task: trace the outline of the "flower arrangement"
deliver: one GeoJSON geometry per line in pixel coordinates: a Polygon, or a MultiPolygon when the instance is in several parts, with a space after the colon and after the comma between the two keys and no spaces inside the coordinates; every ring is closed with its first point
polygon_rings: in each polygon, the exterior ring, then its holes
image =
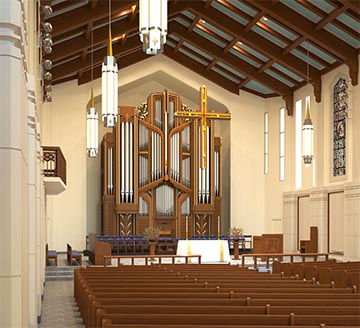
{"type": "Polygon", "coordinates": [[[154,240],[159,237],[161,229],[160,227],[154,227],[148,226],[150,227],[145,228],[143,233],[144,237],[145,237],[150,240],[154,240]]]}
{"type": "Polygon", "coordinates": [[[234,239],[238,239],[243,237],[243,228],[237,227],[233,227],[229,229],[229,236],[234,239]]]}

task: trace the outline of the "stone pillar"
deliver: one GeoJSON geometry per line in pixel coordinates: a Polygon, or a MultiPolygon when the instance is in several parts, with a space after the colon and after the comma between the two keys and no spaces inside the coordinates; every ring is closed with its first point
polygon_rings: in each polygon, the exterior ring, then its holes
{"type": "Polygon", "coordinates": [[[1,177],[0,192],[0,207],[1,211],[0,230],[0,257],[1,261],[0,270],[0,327],[28,327],[28,318],[27,294],[28,286],[27,268],[28,254],[27,232],[28,222],[28,155],[27,118],[28,112],[26,78],[26,59],[25,52],[26,42],[24,34],[25,29],[22,9],[23,3],[15,0],[0,0],[0,70],[1,74],[0,85],[0,96],[1,100],[0,113],[0,173],[1,177]]]}
{"type": "Polygon", "coordinates": [[[28,82],[28,200],[28,218],[29,222],[28,229],[28,279],[29,287],[28,300],[29,318],[28,327],[37,327],[37,309],[38,305],[37,298],[37,273],[36,254],[36,244],[37,238],[36,234],[37,226],[36,191],[36,137],[36,114],[35,91],[35,81],[34,76],[29,75],[28,82]]]}
{"type": "Polygon", "coordinates": [[[36,206],[36,245],[35,243],[36,251],[36,293],[37,311],[38,323],[41,319],[41,304],[42,296],[44,291],[45,275],[45,245],[44,224],[45,217],[44,213],[45,209],[42,205],[42,199],[45,199],[44,193],[45,193],[43,177],[41,168],[42,160],[42,152],[40,136],[40,124],[36,122],[36,190],[36,198],[35,202],[36,206]]]}
{"type": "Polygon", "coordinates": [[[293,192],[284,192],[283,195],[283,251],[286,253],[290,253],[297,252],[297,233],[296,235],[297,229],[297,195],[293,192]]]}
{"type": "Polygon", "coordinates": [[[318,189],[314,189],[310,192],[311,214],[311,226],[318,226],[318,252],[328,252],[328,193],[327,189],[320,189],[316,188],[318,189]]]}
{"type": "Polygon", "coordinates": [[[357,184],[350,183],[345,185],[344,190],[344,260],[355,260],[359,261],[360,257],[360,184],[357,184]]]}

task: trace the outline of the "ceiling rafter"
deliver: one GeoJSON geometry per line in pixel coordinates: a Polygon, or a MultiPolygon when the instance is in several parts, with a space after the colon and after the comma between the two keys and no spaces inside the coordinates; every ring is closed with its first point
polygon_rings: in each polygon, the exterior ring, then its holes
{"type": "MultiPolygon", "coordinates": [[[[359,47],[355,46],[351,40],[360,40],[360,34],[356,31],[360,24],[360,5],[358,0],[325,0],[331,7],[326,10],[309,0],[293,0],[320,17],[315,23],[310,16],[303,15],[284,1],[272,0],[239,0],[253,11],[248,11],[229,0],[204,0],[200,1],[182,0],[169,0],[168,5],[169,31],[169,41],[172,45],[165,45],[165,55],[231,92],[238,94],[240,89],[265,98],[279,96],[283,97],[289,114],[292,113],[293,92],[308,83],[313,85],[316,100],[320,102],[321,92],[321,76],[342,64],[346,64],[350,70],[351,81],[354,86],[357,82],[359,65],[358,60],[359,47]],[[322,67],[312,63],[308,64],[307,55],[322,67]],[[231,15],[230,11],[242,18],[238,21],[231,15]],[[178,18],[186,22],[186,27],[173,18],[178,18]],[[334,59],[330,61],[323,53],[328,55],[334,59]],[[264,33],[269,33],[274,37],[267,37],[264,33]],[[309,49],[306,43],[312,44],[309,49]],[[311,71],[307,74],[308,65],[311,71]],[[330,33],[330,25],[334,27],[330,33]]],[[[96,0],[66,0],[53,4],[53,14],[46,16],[46,20],[53,24],[53,53],[44,57],[53,60],[53,84],[77,79],[79,84],[89,82],[91,67],[96,69],[95,76],[100,78],[102,61],[106,53],[108,34],[108,1],[96,0]],[[94,49],[95,63],[91,65],[89,57],[94,49]],[[89,40],[93,31],[93,49],[89,40]]],[[[139,16],[137,0],[113,0],[111,17],[114,55],[118,62],[120,69],[149,57],[142,50],[142,45],[138,37],[138,26],[139,16]]],[[[43,5],[51,0],[41,0],[43,5]]]]}
{"type": "Polygon", "coordinates": [[[165,44],[164,55],[166,56],[182,65],[191,70],[206,78],[214,83],[219,85],[230,92],[239,95],[239,90],[236,84],[218,74],[211,70],[206,70],[206,67],[199,63],[193,60],[189,57],[180,53],[180,52],[173,53],[172,48],[166,45],[165,44]]]}
{"type": "MultiPolygon", "coordinates": [[[[276,62],[299,75],[300,76],[305,79],[307,78],[307,66],[305,62],[290,53],[286,57],[282,53],[283,49],[270,41],[260,36],[255,32],[251,30],[247,32],[244,32],[244,26],[238,23],[233,20],[229,20],[226,15],[213,8],[209,8],[206,12],[202,13],[204,18],[219,28],[222,26],[222,30],[234,37],[238,37],[253,48],[269,58],[274,58],[276,62]],[[226,25],[221,26],[224,21],[226,21],[226,25]]],[[[314,83],[320,84],[321,79],[319,71],[312,67],[310,67],[309,74],[310,80],[314,83]]],[[[197,2],[193,2],[191,5],[191,10],[197,14],[201,9],[197,2]]],[[[317,102],[321,102],[321,92],[315,95],[317,102]]],[[[319,88],[316,88],[317,91],[319,88]]]]}
{"type": "MultiPolygon", "coordinates": [[[[131,53],[123,56],[118,59],[117,62],[120,69],[122,69],[137,63],[148,58],[148,54],[147,56],[142,50],[142,48],[139,48],[138,50],[131,53]]],[[[85,71],[80,79],[78,79],[78,85],[81,85],[87,83],[91,81],[91,69],[89,69],[85,71]]],[[[99,64],[95,67],[94,65],[93,78],[96,79],[100,77],[101,77],[101,64],[99,64]]]]}
{"type": "Polygon", "coordinates": [[[189,43],[192,44],[211,56],[217,58],[229,66],[236,70],[241,66],[241,72],[246,75],[251,77],[260,83],[268,87],[268,88],[277,92],[281,95],[285,95],[289,94],[294,91],[279,81],[271,77],[267,77],[263,76],[257,72],[257,69],[253,66],[231,54],[228,54],[226,57],[223,53],[222,48],[207,40],[199,35],[194,35],[190,38],[184,27],[180,24],[176,22],[170,22],[169,27],[171,26],[171,31],[175,34],[184,39],[189,43]]]}
{"type": "Polygon", "coordinates": [[[274,17],[301,35],[303,35],[329,52],[344,60],[356,55],[356,51],[348,44],[323,29],[318,31],[315,30],[316,24],[315,24],[300,14],[290,9],[282,3],[279,3],[273,6],[266,1],[258,1],[240,0],[251,6],[261,10],[265,10],[269,15],[274,17]]]}
{"type": "MultiPolygon", "coordinates": [[[[281,21],[285,24],[299,33],[305,36],[310,40],[317,44],[328,52],[333,54],[344,61],[350,70],[350,74],[353,86],[357,84],[357,75],[358,65],[354,65],[354,63],[358,63],[358,51],[337,37],[323,29],[317,31],[315,30],[316,24],[307,19],[303,16],[290,9],[282,3],[279,3],[274,6],[270,5],[267,1],[251,1],[251,5],[261,10],[265,10],[270,15],[281,21]]],[[[250,0],[240,0],[249,5],[250,0]]]]}
{"type": "MultiPolygon", "coordinates": [[[[88,6],[83,6],[65,13],[61,15],[50,18],[47,20],[54,26],[53,35],[56,36],[62,34],[75,28],[83,26],[92,21],[95,21],[109,16],[109,6],[107,1],[100,1],[97,5],[96,10],[92,11],[88,6]]],[[[122,1],[116,1],[112,3],[111,9],[112,15],[120,12],[131,7],[132,5],[137,4],[136,0],[126,0],[122,1]]]]}
{"type": "Polygon", "coordinates": [[[325,17],[324,18],[320,20],[320,22],[316,24],[315,29],[316,30],[318,31],[319,30],[329,23],[333,21],[336,17],[344,12],[348,9],[348,6],[346,2],[343,6],[335,9],[325,17]]]}
{"type": "MultiPolygon", "coordinates": [[[[88,69],[91,65],[91,59],[88,55],[83,62],[80,58],[74,59],[66,63],[66,66],[64,67],[61,65],[57,66],[52,69],[53,77],[54,81],[62,77],[80,70],[88,69]]],[[[115,57],[119,56],[120,54],[128,52],[137,49],[142,48],[142,45],[139,39],[135,36],[128,39],[123,45],[119,42],[113,44],[113,52],[115,57]]],[[[103,59],[107,54],[107,49],[108,48],[104,47],[100,49],[93,52],[93,59],[94,65],[101,63],[103,59]]]]}
{"type": "MultiPolygon", "coordinates": [[[[51,57],[53,61],[57,61],[61,59],[82,51],[84,48],[88,48],[91,46],[90,42],[85,40],[82,36],[78,36],[63,42],[62,44],[54,45],[53,50],[51,57]]],[[[138,30],[139,20],[139,16],[134,17],[134,15],[129,16],[129,20],[125,19],[112,23],[112,37],[115,38],[125,33],[129,34],[138,30]]],[[[93,31],[93,35],[94,47],[103,44],[107,44],[108,34],[108,26],[104,26],[93,31]]],[[[183,10],[187,8],[187,3],[179,3],[179,4],[169,9],[169,13],[168,15],[169,19],[173,18],[183,10]]]]}

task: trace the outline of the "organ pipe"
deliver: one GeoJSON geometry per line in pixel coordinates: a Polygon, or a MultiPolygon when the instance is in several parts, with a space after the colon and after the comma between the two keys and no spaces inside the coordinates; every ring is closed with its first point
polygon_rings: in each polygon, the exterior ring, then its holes
{"type": "Polygon", "coordinates": [[[133,186],[133,148],[134,150],[133,143],[133,124],[129,123],[128,122],[130,132],[129,135],[129,145],[130,143],[129,156],[130,154],[128,161],[129,159],[129,185],[130,197],[129,202],[133,202],[133,193],[134,195],[133,186]]]}
{"type": "Polygon", "coordinates": [[[206,203],[210,203],[210,129],[211,128],[207,127],[207,147],[206,152],[207,150],[207,155],[206,159],[207,159],[206,174],[206,184],[205,182],[206,188],[205,192],[206,194],[206,203]]]}
{"type": "Polygon", "coordinates": [[[125,167],[124,163],[125,153],[125,134],[124,123],[121,123],[120,130],[121,128],[121,156],[120,160],[121,166],[121,202],[125,202],[125,197],[124,199],[125,191],[125,167]]]}

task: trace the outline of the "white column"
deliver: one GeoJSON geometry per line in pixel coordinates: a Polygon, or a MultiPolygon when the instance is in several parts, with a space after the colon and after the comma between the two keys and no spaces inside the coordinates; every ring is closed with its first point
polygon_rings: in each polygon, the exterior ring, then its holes
{"type": "Polygon", "coordinates": [[[35,91],[35,81],[34,76],[29,75],[28,84],[28,231],[28,282],[29,286],[28,297],[29,327],[35,327],[37,323],[37,296],[38,284],[36,271],[37,267],[36,258],[36,241],[40,238],[37,238],[37,218],[36,214],[37,210],[36,201],[37,197],[36,182],[37,147],[36,134],[36,114],[35,91]]]}
{"type": "Polygon", "coordinates": [[[40,133],[40,125],[38,121],[36,124],[36,191],[36,253],[36,287],[37,309],[37,316],[41,318],[41,298],[44,293],[45,273],[45,269],[46,265],[45,260],[45,246],[47,242],[46,229],[46,198],[45,191],[44,178],[42,172],[42,159],[43,155],[41,146],[40,133]]]}
{"type": "Polygon", "coordinates": [[[28,258],[27,228],[28,220],[28,155],[27,118],[28,112],[25,64],[25,50],[26,42],[24,38],[24,26],[20,1],[8,0],[1,0],[0,5],[0,70],[1,74],[0,85],[0,96],[1,100],[0,113],[0,170],[1,174],[0,197],[1,218],[0,223],[0,257],[1,261],[0,270],[0,327],[25,327],[29,326],[28,317],[28,299],[27,295],[28,285],[28,268],[27,264],[28,258]]]}
{"type": "Polygon", "coordinates": [[[296,236],[297,228],[297,221],[296,217],[297,213],[297,198],[295,193],[289,192],[284,192],[283,195],[283,247],[284,253],[292,253],[297,251],[297,244],[296,246],[297,238],[297,234],[296,236]]]}
{"type": "Polygon", "coordinates": [[[311,219],[311,226],[318,226],[318,252],[327,252],[328,246],[328,191],[325,189],[314,188],[310,194],[310,202],[311,206],[310,211],[311,219]]]}
{"type": "Polygon", "coordinates": [[[359,261],[360,257],[360,183],[347,183],[344,188],[344,260],[359,261]]]}

